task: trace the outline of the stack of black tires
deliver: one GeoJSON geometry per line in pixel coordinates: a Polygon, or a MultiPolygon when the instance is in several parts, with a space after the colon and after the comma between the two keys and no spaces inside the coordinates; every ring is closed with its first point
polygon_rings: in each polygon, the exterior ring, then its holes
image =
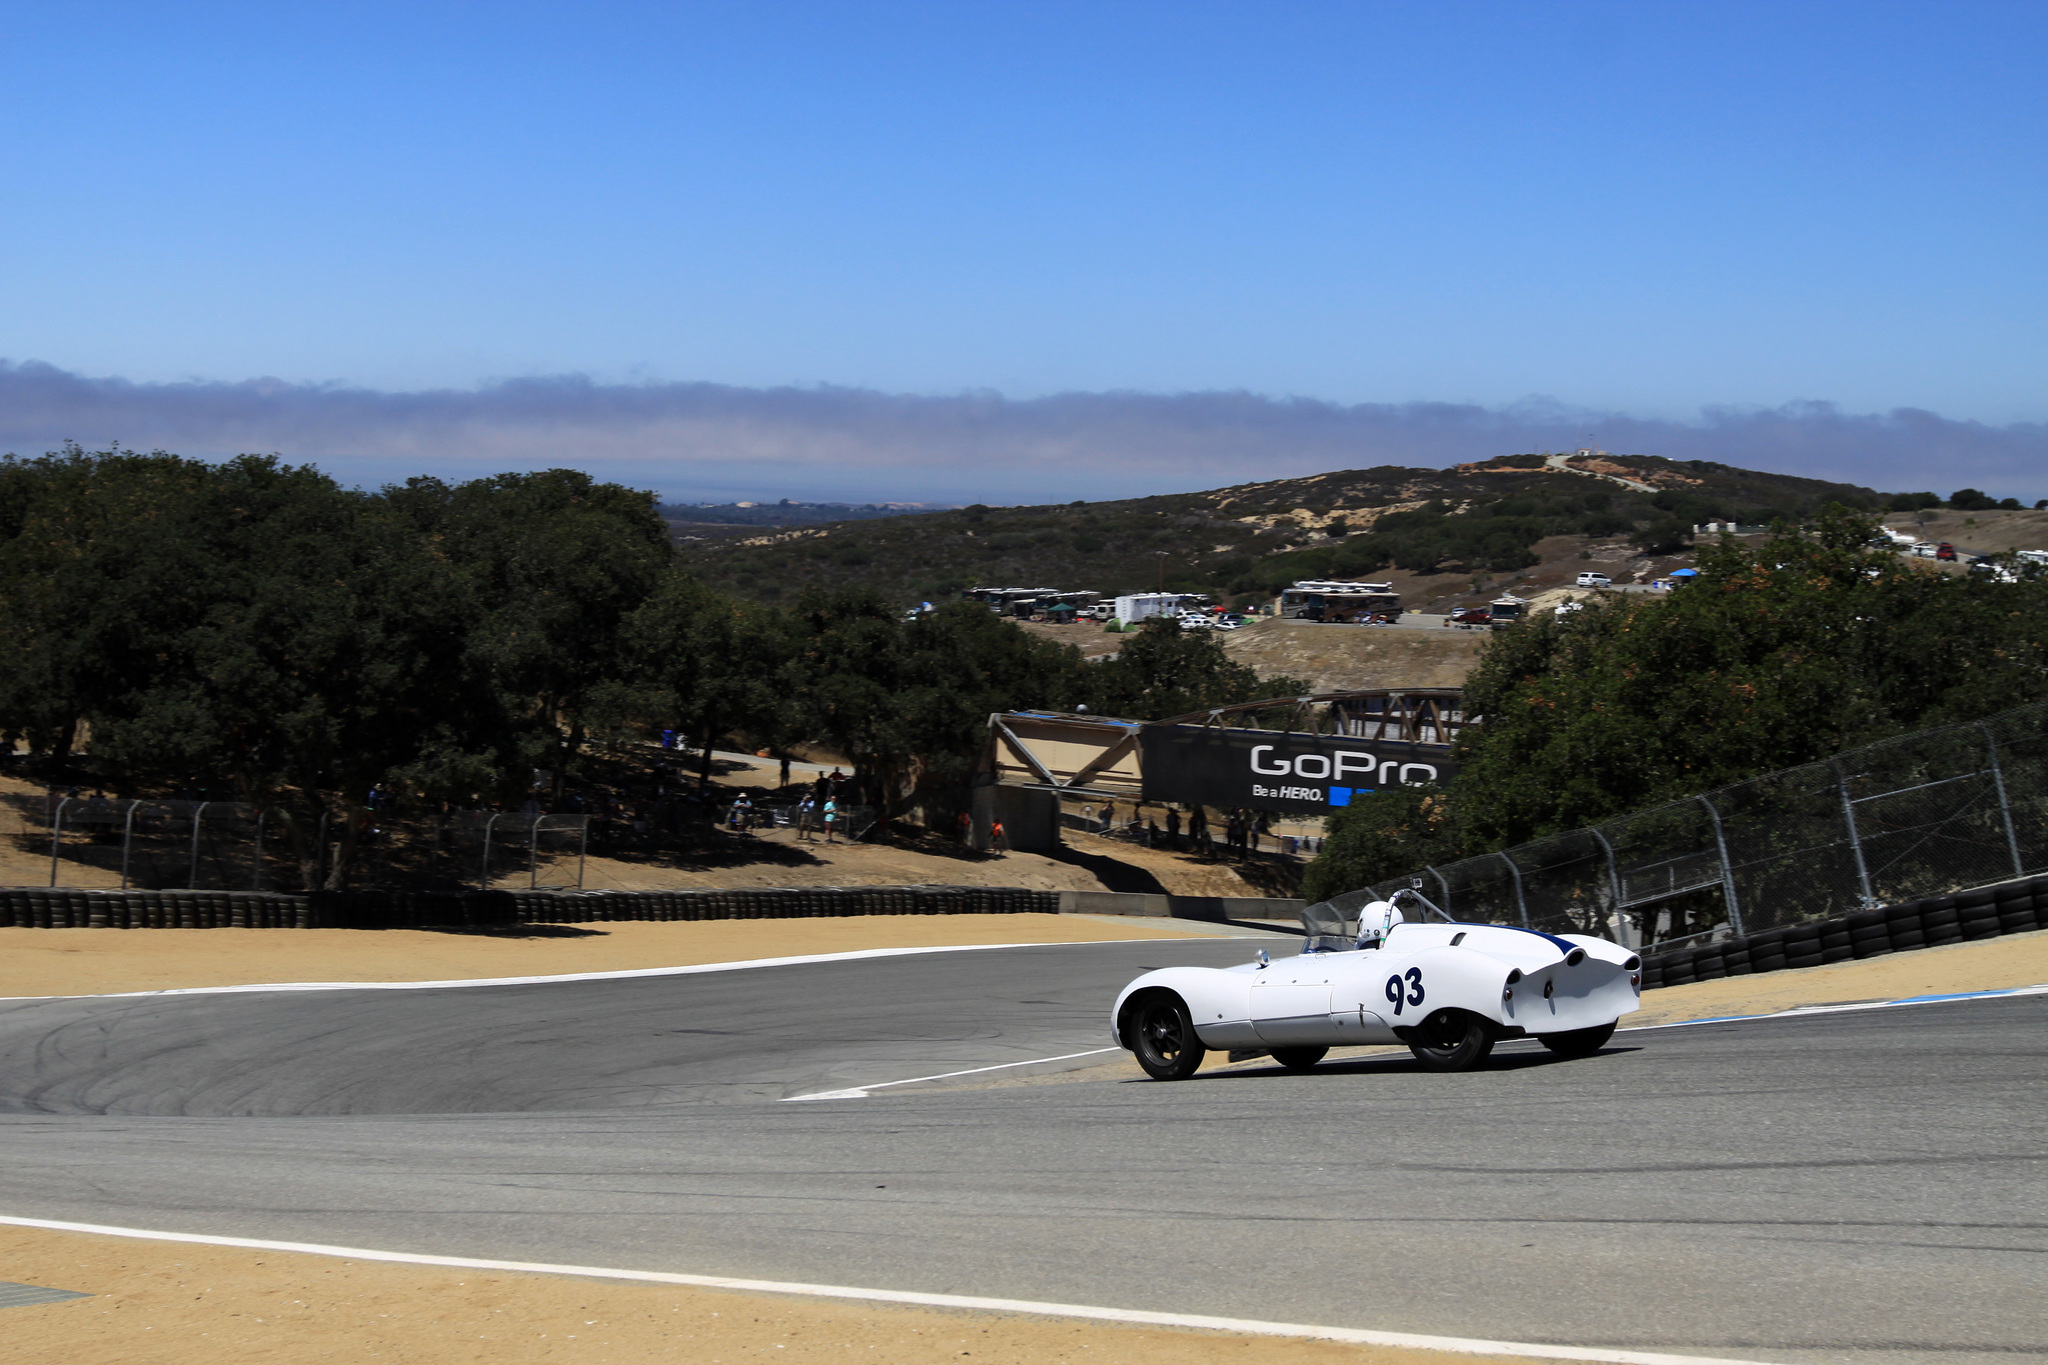
{"type": "Polygon", "coordinates": [[[1643,955],[1643,990],[1759,973],[1816,966],[2048,928],[2048,877],[2038,877],[1949,895],[1930,897],[1835,918],[1766,929],[1744,937],[1643,955]]]}
{"type": "Polygon", "coordinates": [[[1059,893],[1024,889],[957,886],[880,886],[621,892],[364,890],[298,895],[197,890],[107,891],[60,888],[0,888],[0,927],[69,928],[440,928],[651,920],[775,919],[842,916],[1058,913],[1059,893]]]}

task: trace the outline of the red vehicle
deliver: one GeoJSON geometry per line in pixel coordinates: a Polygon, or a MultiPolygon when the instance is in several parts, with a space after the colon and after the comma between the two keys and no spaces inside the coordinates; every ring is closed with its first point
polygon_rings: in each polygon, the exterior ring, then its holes
{"type": "Polygon", "coordinates": [[[1458,625],[1468,625],[1483,626],[1491,624],[1491,613],[1488,607],[1480,606],[1455,609],[1446,617],[1445,626],[1458,625]]]}
{"type": "Polygon", "coordinates": [[[1936,548],[1935,559],[1943,561],[1956,561],[1958,557],[1957,552],[1952,543],[1946,542],[1940,542],[1936,548]]]}

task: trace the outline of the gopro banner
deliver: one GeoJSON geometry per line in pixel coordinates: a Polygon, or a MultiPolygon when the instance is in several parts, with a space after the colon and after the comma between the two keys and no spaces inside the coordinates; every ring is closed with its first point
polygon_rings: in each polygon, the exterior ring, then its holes
{"type": "Polygon", "coordinates": [[[1140,738],[1145,800],[1320,815],[1348,805],[1354,797],[1394,785],[1445,784],[1458,772],[1445,746],[1305,734],[1182,725],[1145,727],[1140,738]]]}

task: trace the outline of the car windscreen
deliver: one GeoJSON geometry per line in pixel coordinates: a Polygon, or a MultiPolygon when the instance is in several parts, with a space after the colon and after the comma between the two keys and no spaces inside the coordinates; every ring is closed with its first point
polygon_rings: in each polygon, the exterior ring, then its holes
{"type": "Polygon", "coordinates": [[[1342,894],[1306,907],[1299,913],[1306,934],[1317,937],[1341,937],[1355,934],[1359,910],[1381,897],[1373,889],[1367,888],[1342,894]]]}

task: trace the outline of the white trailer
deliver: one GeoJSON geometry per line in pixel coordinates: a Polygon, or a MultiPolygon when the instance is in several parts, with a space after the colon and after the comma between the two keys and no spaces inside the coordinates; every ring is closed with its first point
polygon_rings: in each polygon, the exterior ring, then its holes
{"type": "Polygon", "coordinates": [[[1208,600],[1204,594],[1150,593],[1119,596],[1115,601],[1114,616],[1120,624],[1126,626],[1159,616],[1176,617],[1186,604],[1208,600]]]}

